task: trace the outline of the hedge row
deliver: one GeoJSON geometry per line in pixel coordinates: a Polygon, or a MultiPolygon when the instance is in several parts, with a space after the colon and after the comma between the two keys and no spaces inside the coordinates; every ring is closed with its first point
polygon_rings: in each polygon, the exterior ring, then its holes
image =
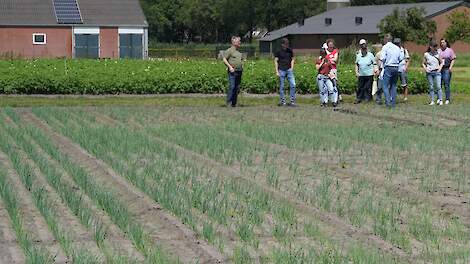
{"type": "MultiPolygon", "coordinates": [[[[9,94],[150,94],[177,93],[224,93],[227,86],[227,74],[225,68],[220,61],[212,60],[153,60],[149,61],[127,60],[58,60],[8,60],[0,61],[0,93],[9,94]]],[[[271,60],[255,60],[246,62],[242,83],[242,90],[251,93],[260,94],[277,92],[278,81],[274,73],[273,65],[271,60]]],[[[317,88],[315,80],[315,69],[313,61],[303,61],[296,64],[295,73],[298,92],[302,94],[317,93],[317,88]]],[[[339,70],[340,89],[344,93],[355,93],[357,82],[352,65],[340,65],[339,70]]],[[[427,84],[423,72],[412,71],[409,75],[409,87],[411,93],[424,93],[427,89],[427,84]]]]}

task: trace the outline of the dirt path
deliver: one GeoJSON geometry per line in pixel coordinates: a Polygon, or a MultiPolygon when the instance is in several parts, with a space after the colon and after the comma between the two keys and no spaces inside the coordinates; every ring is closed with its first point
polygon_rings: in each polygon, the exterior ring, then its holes
{"type": "Polygon", "coordinates": [[[30,193],[24,186],[20,180],[20,177],[13,168],[8,157],[0,150],[0,161],[1,167],[6,169],[9,182],[11,183],[16,192],[21,213],[23,218],[25,230],[30,236],[33,242],[38,243],[44,246],[55,259],[55,263],[68,263],[68,259],[58,243],[49,229],[44,219],[39,211],[36,207],[30,193]]]}
{"type": "Polygon", "coordinates": [[[341,106],[343,107],[336,108],[335,111],[341,113],[345,114],[358,116],[378,119],[379,120],[383,120],[393,122],[397,122],[405,124],[423,126],[443,128],[457,126],[459,123],[455,121],[451,120],[444,119],[440,119],[440,122],[436,122],[433,118],[423,115],[416,119],[412,119],[401,116],[396,116],[393,112],[385,115],[386,114],[377,113],[373,112],[374,109],[364,109],[354,108],[346,106],[341,106]]]}
{"type": "MultiPolygon", "coordinates": [[[[339,218],[334,214],[321,211],[315,207],[309,206],[288,194],[286,194],[268,185],[256,180],[250,175],[246,175],[238,169],[229,167],[205,156],[184,148],[176,144],[168,142],[154,135],[147,135],[160,144],[175,149],[181,156],[194,161],[199,164],[213,168],[215,172],[232,179],[239,179],[247,184],[254,184],[262,188],[265,192],[270,194],[293,205],[301,214],[310,215],[314,215],[323,222],[334,227],[336,232],[333,236],[359,240],[369,245],[382,251],[404,259],[410,258],[409,254],[363,229],[351,225],[339,218]]],[[[131,124],[139,129],[143,128],[139,123],[131,124]]]]}
{"type": "Polygon", "coordinates": [[[199,240],[191,230],[183,225],[179,220],[162,209],[160,205],[151,199],[124,179],[102,161],[94,157],[70,140],[54,131],[45,123],[32,114],[30,110],[20,112],[25,121],[33,124],[49,135],[61,152],[65,153],[74,161],[81,166],[91,175],[95,176],[96,179],[113,188],[118,196],[122,198],[122,202],[129,205],[130,210],[137,221],[141,223],[150,236],[164,251],[180,258],[183,263],[193,263],[198,260],[201,263],[216,263],[223,262],[225,258],[215,249],[207,244],[205,241],[199,240]]]}
{"type": "Polygon", "coordinates": [[[25,263],[25,259],[24,254],[21,248],[17,242],[17,239],[15,234],[7,211],[3,202],[0,197],[0,264],[14,264],[25,263]]]}

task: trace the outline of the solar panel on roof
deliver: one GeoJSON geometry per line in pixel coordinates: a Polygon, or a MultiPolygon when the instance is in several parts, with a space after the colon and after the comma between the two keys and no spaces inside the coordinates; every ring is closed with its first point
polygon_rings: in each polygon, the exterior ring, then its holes
{"type": "Polygon", "coordinates": [[[77,1],[78,0],[53,0],[56,18],[58,23],[61,24],[81,24],[83,23],[79,7],[77,1]]]}

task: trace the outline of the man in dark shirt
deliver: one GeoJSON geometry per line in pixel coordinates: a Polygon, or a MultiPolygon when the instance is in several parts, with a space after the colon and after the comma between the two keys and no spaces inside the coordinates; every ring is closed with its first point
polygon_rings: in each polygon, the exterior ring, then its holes
{"type": "Polygon", "coordinates": [[[280,101],[279,106],[284,106],[286,105],[284,89],[284,84],[286,77],[288,81],[290,88],[290,102],[287,106],[296,106],[295,101],[295,79],[293,71],[295,61],[293,51],[289,47],[289,41],[286,37],[281,40],[281,50],[277,51],[274,56],[275,72],[278,77],[279,77],[280,81],[280,101]]]}

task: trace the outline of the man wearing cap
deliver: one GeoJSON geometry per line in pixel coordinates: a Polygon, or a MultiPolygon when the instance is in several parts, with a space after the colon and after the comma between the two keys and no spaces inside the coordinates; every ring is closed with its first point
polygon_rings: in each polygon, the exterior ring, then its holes
{"type": "Polygon", "coordinates": [[[355,104],[358,104],[364,101],[370,101],[372,98],[372,88],[374,72],[374,67],[376,63],[374,55],[368,50],[366,39],[362,39],[359,41],[360,49],[356,55],[355,68],[356,75],[358,78],[358,85],[356,99],[355,104]]]}
{"type": "Polygon", "coordinates": [[[380,59],[384,67],[383,78],[383,93],[384,91],[386,105],[391,108],[395,107],[396,104],[397,90],[398,69],[401,61],[404,60],[404,57],[400,50],[400,48],[391,42],[392,38],[391,34],[385,34],[384,39],[385,44],[382,49],[381,57],[380,59]]]}

